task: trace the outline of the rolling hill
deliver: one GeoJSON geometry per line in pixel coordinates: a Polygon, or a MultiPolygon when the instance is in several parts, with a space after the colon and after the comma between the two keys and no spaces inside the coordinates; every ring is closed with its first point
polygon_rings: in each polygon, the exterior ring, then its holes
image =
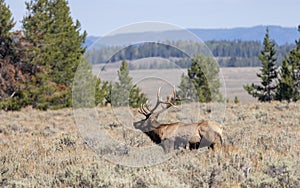
{"type": "MultiPolygon", "coordinates": [[[[262,41],[264,37],[265,31],[267,26],[255,26],[253,27],[227,28],[225,29],[201,29],[197,28],[187,29],[191,32],[204,41],[218,40],[226,40],[233,41],[231,40],[252,41],[262,41]]],[[[296,28],[283,27],[279,26],[268,26],[269,28],[270,36],[277,44],[282,45],[286,43],[293,44],[299,37],[299,33],[296,28]]],[[[142,33],[129,33],[113,35],[105,38],[111,44],[125,44],[129,40],[134,40],[138,41],[144,38],[148,35],[153,35],[153,32],[144,32],[142,33]]],[[[157,36],[157,41],[161,41],[170,40],[170,41],[185,40],[182,36],[182,30],[174,30],[172,31],[166,31],[156,32],[157,36]]],[[[88,36],[85,44],[88,48],[96,41],[101,37],[93,36],[88,36]]]]}

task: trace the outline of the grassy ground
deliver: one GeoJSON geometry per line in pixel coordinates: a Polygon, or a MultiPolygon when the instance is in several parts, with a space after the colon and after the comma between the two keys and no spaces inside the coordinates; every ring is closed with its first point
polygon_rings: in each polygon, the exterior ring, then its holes
{"type": "MultiPolygon", "coordinates": [[[[260,69],[257,67],[239,67],[235,68],[220,68],[226,85],[227,95],[226,97],[231,101],[233,101],[236,95],[240,102],[247,102],[256,100],[251,96],[243,89],[243,85],[248,84],[254,83],[258,83],[259,80],[256,74],[260,69]]],[[[158,82],[162,80],[167,80],[169,84],[174,85],[179,85],[181,76],[183,73],[187,73],[185,69],[165,69],[161,70],[151,69],[147,69],[143,70],[134,70],[130,71],[130,75],[135,83],[141,88],[143,92],[149,93],[151,96],[151,92],[147,92],[149,88],[157,88],[158,82]]],[[[99,76],[102,80],[113,81],[117,81],[118,79],[117,74],[118,68],[116,67],[109,68],[105,71],[100,71],[101,69],[99,65],[95,65],[93,68],[93,73],[99,76]]],[[[153,94],[155,95],[156,90],[153,94]]]]}
{"type": "MultiPolygon", "coordinates": [[[[172,158],[160,164],[146,167],[126,167],[109,162],[93,152],[92,148],[88,147],[78,131],[74,118],[72,109],[67,109],[43,112],[27,108],[19,112],[0,112],[0,186],[48,187],[52,186],[57,187],[156,187],[300,187],[300,103],[248,103],[244,104],[228,104],[224,124],[225,128],[226,146],[219,151],[211,151],[204,149],[190,151],[183,149],[176,152],[172,158]]],[[[99,124],[104,126],[112,133],[120,131],[119,123],[114,118],[109,108],[97,108],[99,124]]]]}

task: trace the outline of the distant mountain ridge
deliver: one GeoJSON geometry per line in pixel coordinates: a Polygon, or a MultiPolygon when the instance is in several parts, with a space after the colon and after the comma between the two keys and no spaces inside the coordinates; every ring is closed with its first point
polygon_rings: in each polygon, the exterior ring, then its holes
{"type": "MultiPolygon", "coordinates": [[[[257,41],[263,41],[267,26],[257,26],[253,27],[244,28],[218,29],[189,29],[190,31],[199,37],[204,41],[213,40],[228,40],[257,41]]],[[[295,43],[295,39],[296,41],[300,36],[299,32],[298,32],[296,27],[293,28],[277,26],[268,26],[270,35],[270,38],[280,45],[287,43],[295,43]]]]}
{"type": "MultiPolygon", "coordinates": [[[[262,43],[264,37],[267,26],[255,26],[253,27],[245,27],[222,29],[201,29],[193,28],[188,30],[204,41],[208,41],[215,40],[219,41],[222,40],[226,40],[233,41],[231,40],[252,41],[261,41],[262,43]]],[[[271,39],[275,41],[277,44],[282,45],[287,43],[290,44],[294,44],[295,42],[300,36],[299,32],[297,31],[297,27],[291,28],[293,27],[268,26],[271,39]]],[[[112,44],[121,44],[131,38],[138,39],[148,35],[152,32],[144,32],[142,33],[131,33],[119,34],[107,37],[105,38],[112,44]]],[[[165,31],[157,32],[158,40],[164,40],[164,39],[172,41],[180,39],[180,30],[175,30],[173,31],[165,31]]],[[[85,43],[88,48],[90,46],[101,37],[88,36],[85,43]]]]}

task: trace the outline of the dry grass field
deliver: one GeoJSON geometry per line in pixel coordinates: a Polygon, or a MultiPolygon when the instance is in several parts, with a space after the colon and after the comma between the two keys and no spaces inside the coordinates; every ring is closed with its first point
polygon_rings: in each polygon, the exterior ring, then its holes
{"type": "MultiPolygon", "coordinates": [[[[39,111],[29,108],[23,109],[19,112],[8,112],[0,111],[0,187],[130,187],[296,187],[300,187],[300,103],[255,103],[227,104],[226,118],[224,122],[226,146],[220,150],[212,151],[205,148],[194,150],[181,149],[175,152],[173,157],[163,163],[146,167],[129,167],[110,163],[101,156],[95,154],[82,138],[76,125],[72,109],[66,109],[55,111],[39,111]]],[[[119,132],[122,128],[116,120],[108,107],[102,108],[96,108],[99,115],[99,124],[112,133],[119,132]]],[[[208,113],[207,108],[202,108],[203,114],[208,113]]]]}
{"type": "MultiPolygon", "coordinates": [[[[253,98],[243,89],[243,85],[248,84],[254,83],[258,83],[259,80],[256,74],[259,70],[259,67],[239,67],[235,68],[222,68],[220,69],[224,79],[225,83],[226,91],[227,95],[226,97],[229,101],[233,101],[236,95],[240,102],[246,102],[253,101],[257,100],[253,98]]],[[[130,75],[135,83],[138,83],[138,85],[142,90],[148,94],[148,90],[152,88],[157,88],[158,79],[166,80],[172,85],[179,85],[182,73],[186,73],[186,69],[166,69],[160,70],[146,69],[144,70],[134,70],[130,71],[130,75]],[[146,81],[145,78],[149,78],[146,81]]],[[[118,79],[117,73],[118,69],[117,67],[108,67],[106,71],[100,71],[101,69],[99,65],[95,65],[93,68],[93,73],[99,76],[102,80],[111,81],[117,81],[118,79]]]]}

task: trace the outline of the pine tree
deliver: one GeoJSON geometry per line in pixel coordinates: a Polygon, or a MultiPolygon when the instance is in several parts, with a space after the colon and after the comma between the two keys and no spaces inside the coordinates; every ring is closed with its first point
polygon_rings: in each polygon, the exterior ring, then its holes
{"type": "MultiPolygon", "coordinates": [[[[299,38],[297,42],[296,40],[296,47],[289,52],[284,59],[282,64],[281,66],[280,75],[277,92],[276,94],[276,98],[281,101],[284,100],[291,101],[295,101],[300,100],[300,40],[299,38]]],[[[300,26],[298,26],[298,31],[300,31],[300,26]]]]}
{"type": "Polygon", "coordinates": [[[239,100],[237,96],[236,97],[235,95],[234,100],[233,102],[236,104],[240,103],[239,102],[239,100]]]}
{"type": "Polygon", "coordinates": [[[113,106],[125,106],[138,107],[148,99],[146,97],[137,86],[132,83],[132,79],[129,75],[129,71],[127,62],[123,60],[120,68],[118,72],[118,76],[119,82],[116,82],[113,86],[111,91],[111,95],[110,99],[113,106]]]}
{"type": "Polygon", "coordinates": [[[1,101],[0,108],[1,109],[5,107],[4,103],[4,99],[6,99],[15,90],[15,86],[10,85],[12,84],[7,84],[7,80],[4,77],[5,72],[4,69],[9,66],[10,62],[7,58],[12,55],[13,51],[12,41],[10,35],[10,31],[14,26],[13,20],[11,12],[9,8],[4,1],[5,0],[0,0],[0,10],[1,14],[0,19],[0,97],[1,101]]]}
{"type": "Polygon", "coordinates": [[[80,34],[80,22],[73,23],[67,0],[30,0],[32,1],[26,2],[27,14],[22,21],[26,40],[32,45],[28,51],[27,49],[28,62],[39,67],[41,71],[37,75],[31,84],[29,89],[34,97],[33,106],[41,109],[66,107],[71,106],[71,89],[75,72],[82,59],[85,48],[81,45],[85,41],[86,33],[80,34]]]}
{"type": "Polygon", "coordinates": [[[295,83],[293,79],[293,76],[291,67],[287,59],[284,59],[282,64],[281,67],[280,73],[280,77],[278,81],[278,87],[276,93],[276,99],[281,101],[286,100],[290,102],[293,99],[294,95],[295,83]]]}
{"type": "Polygon", "coordinates": [[[214,59],[210,57],[206,57],[203,55],[195,55],[193,59],[192,58],[191,68],[188,69],[188,75],[186,76],[182,75],[181,80],[179,87],[180,91],[178,91],[178,95],[183,98],[188,98],[194,101],[205,102],[209,102],[213,100],[217,100],[221,99],[221,95],[219,89],[221,85],[218,77],[219,69],[218,65],[214,59]]]}
{"type": "Polygon", "coordinates": [[[275,99],[275,94],[277,86],[276,86],[275,82],[277,78],[277,71],[276,62],[277,60],[275,56],[276,56],[275,44],[270,40],[269,35],[269,31],[267,27],[266,32],[263,44],[264,46],[258,57],[259,59],[262,63],[262,67],[257,75],[261,80],[261,84],[256,84],[252,83],[251,85],[245,85],[244,88],[249,94],[256,98],[258,98],[258,100],[263,102],[270,101],[275,99]]]}
{"type": "Polygon", "coordinates": [[[0,0],[0,10],[1,14],[0,19],[0,58],[3,59],[10,55],[12,55],[13,51],[13,44],[10,31],[14,26],[15,25],[14,21],[12,17],[12,14],[9,8],[4,1],[5,0],[0,0]]]}
{"type": "MultiPolygon", "coordinates": [[[[292,100],[295,101],[300,100],[300,37],[296,42],[296,46],[288,55],[288,59],[287,57],[288,62],[291,67],[291,69],[293,81],[295,85],[293,92],[293,96],[292,100]]],[[[300,24],[298,27],[298,31],[300,32],[300,24]]]]}
{"type": "Polygon", "coordinates": [[[31,103],[32,99],[30,92],[28,90],[28,81],[32,79],[35,75],[38,68],[27,63],[27,59],[25,51],[27,47],[23,37],[21,31],[10,32],[15,24],[8,6],[4,2],[3,0],[0,0],[0,10],[1,14],[0,21],[0,83],[0,109],[9,110],[18,110],[27,105],[31,103]]]}
{"type": "Polygon", "coordinates": [[[15,74],[16,70],[16,64],[15,59],[17,59],[16,54],[16,48],[11,31],[15,24],[13,20],[11,12],[8,5],[3,1],[5,0],[0,0],[0,14],[1,12],[0,21],[0,109],[11,110],[17,109],[16,110],[20,109],[20,106],[16,100],[15,95],[19,87],[16,81],[17,74],[15,74]]]}
{"type": "Polygon", "coordinates": [[[73,108],[94,107],[98,105],[103,107],[106,103],[106,98],[110,93],[110,84],[106,81],[101,81],[98,77],[97,79],[95,75],[91,74],[92,69],[92,65],[88,64],[86,59],[84,59],[82,63],[79,64],[78,69],[75,76],[73,85],[72,90],[72,100],[73,108]]]}
{"type": "Polygon", "coordinates": [[[183,74],[181,76],[181,80],[179,86],[178,85],[179,91],[177,91],[177,95],[181,98],[189,99],[191,101],[199,101],[199,96],[197,95],[197,91],[194,85],[192,80],[187,76],[183,74]]]}
{"type": "Polygon", "coordinates": [[[78,19],[74,25],[67,2],[66,0],[32,0],[26,4],[29,15],[23,19],[23,24],[26,36],[29,41],[35,44],[38,49],[34,49],[40,58],[35,59],[37,64],[45,65],[52,70],[48,73],[50,73],[52,80],[59,84],[62,84],[67,86],[71,86],[75,72],[80,61],[81,57],[85,50],[82,46],[83,42],[85,41],[86,33],[80,34],[80,24],[78,19]]]}
{"type": "Polygon", "coordinates": [[[13,19],[12,14],[10,10],[8,5],[3,1],[5,0],[0,0],[0,10],[1,14],[0,19],[0,36],[9,36],[10,34],[11,29],[15,26],[15,23],[13,19]]]}

